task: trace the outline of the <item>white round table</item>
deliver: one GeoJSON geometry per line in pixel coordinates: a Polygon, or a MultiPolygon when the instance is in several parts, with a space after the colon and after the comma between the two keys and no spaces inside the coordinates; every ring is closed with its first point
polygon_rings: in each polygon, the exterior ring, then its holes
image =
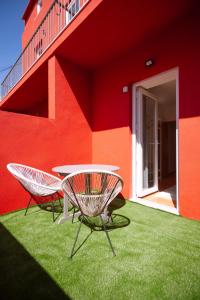
{"type": "Polygon", "coordinates": [[[94,170],[109,171],[111,172],[116,171],[120,169],[118,166],[109,165],[99,164],[80,164],[78,165],[67,165],[57,166],[53,168],[52,167],[52,172],[53,171],[59,174],[59,175],[64,176],[68,175],[74,172],[88,170],[94,170]]]}
{"type": "MultiPolygon", "coordinates": [[[[57,166],[51,169],[53,171],[64,177],[74,172],[88,170],[97,170],[113,172],[118,170],[121,169],[117,166],[100,164],[81,164],[77,165],[67,165],[57,166]]],[[[63,216],[58,220],[58,224],[60,224],[72,217],[72,215],[69,215],[68,208],[68,200],[64,193],[63,213],[63,216]]],[[[74,215],[78,215],[81,213],[79,212],[78,212],[74,215]]]]}

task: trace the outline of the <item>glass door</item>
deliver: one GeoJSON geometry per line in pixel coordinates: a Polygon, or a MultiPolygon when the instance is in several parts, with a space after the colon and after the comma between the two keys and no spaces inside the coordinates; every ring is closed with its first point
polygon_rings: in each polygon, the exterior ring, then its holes
{"type": "Polygon", "coordinates": [[[138,87],[136,95],[136,107],[137,111],[136,116],[136,139],[137,143],[136,152],[136,168],[137,172],[136,181],[136,191],[137,197],[142,197],[151,193],[158,191],[158,144],[157,140],[158,132],[157,102],[157,98],[149,92],[142,87],[138,87]]]}

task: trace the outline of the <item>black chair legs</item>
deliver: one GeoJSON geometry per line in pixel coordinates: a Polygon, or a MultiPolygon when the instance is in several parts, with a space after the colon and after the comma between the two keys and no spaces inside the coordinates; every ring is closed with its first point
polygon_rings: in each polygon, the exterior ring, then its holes
{"type": "Polygon", "coordinates": [[[81,227],[82,223],[82,217],[77,231],[77,232],[73,246],[71,251],[70,258],[72,258],[74,256],[78,249],[74,252],[75,247],[77,242],[81,227]]]}
{"type": "MultiPolygon", "coordinates": [[[[57,221],[56,220],[55,215],[56,209],[53,198],[52,196],[51,208],[53,217],[53,222],[57,221]]],[[[27,206],[26,209],[24,216],[28,215],[27,214],[28,209],[29,209],[32,198],[34,201],[34,197],[32,195],[30,198],[27,206]]],[[[62,206],[60,198],[58,199],[61,209],[62,207],[62,206]]],[[[40,204],[36,202],[40,207],[40,204]]],[[[74,214],[73,217],[74,219],[74,214]]]]}
{"type": "Polygon", "coordinates": [[[55,222],[55,206],[53,200],[52,203],[52,212],[53,218],[53,222],[55,222]]]}
{"type": "MultiPolygon", "coordinates": [[[[91,228],[90,229],[91,231],[80,245],[75,251],[75,249],[78,239],[80,231],[84,216],[80,216],[79,218],[80,222],[79,226],[77,230],[76,236],[73,244],[70,256],[70,258],[72,258],[82,246],[93,232],[95,230],[91,228]]],[[[111,241],[108,231],[106,228],[106,226],[102,218],[102,216],[100,216],[100,217],[102,224],[103,231],[105,232],[108,242],[113,254],[113,256],[116,256],[116,254],[111,241]]]]}
{"type": "Polygon", "coordinates": [[[31,196],[27,206],[26,209],[24,216],[26,216],[28,210],[32,199],[32,196],[31,196]]]}
{"type": "Polygon", "coordinates": [[[104,222],[101,215],[100,216],[101,220],[103,228],[104,228],[104,231],[108,240],[108,242],[112,251],[114,257],[115,255],[116,257],[116,254],[113,247],[110,237],[107,230],[104,222]]]}

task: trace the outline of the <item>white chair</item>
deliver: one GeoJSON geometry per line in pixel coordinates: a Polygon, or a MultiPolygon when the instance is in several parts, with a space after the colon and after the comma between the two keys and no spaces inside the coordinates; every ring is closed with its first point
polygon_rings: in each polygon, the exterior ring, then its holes
{"type": "Polygon", "coordinates": [[[109,236],[108,231],[108,227],[105,225],[112,219],[107,216],[107,209],[108,205],[112,202],[121,191],[123,186],[123,182],[120,176],[114,173],[106,171],[98,170],[83,170],[85,171],[76,172],[69,175],[64,178],[62,184],[62,189],[68,198],[72,205],[78,208],[81,213],[79,217],[80,224],[77,233],[74,243],[72,248],[70,257],[72,258],[81,246],[79,246],[77,250],[74,251],[79,234],[82,223],[90,227],[91,233],[95,230],[103,230],[106,234],[108,241],[114,256],[116,255],[109,236]]]}
{"type": "Polygon", "coordinates": [[[59,191],[61,191],[61,186],[62,180],[52,175],[42,171],[25,165],[14,163],[8,163],[7,168],[12,175],[16,178],[23,187],[30,195],[30,199],[26,208],[25,215],[26,215],[32,199],[40,206],[46,203],[51,203],[51,208],[53,215],[53,221],[55,221],[54,212],[55,214],[55,205],[54,201],[58,200],[61,207],[60,198],[63,198],[59,191]]]}

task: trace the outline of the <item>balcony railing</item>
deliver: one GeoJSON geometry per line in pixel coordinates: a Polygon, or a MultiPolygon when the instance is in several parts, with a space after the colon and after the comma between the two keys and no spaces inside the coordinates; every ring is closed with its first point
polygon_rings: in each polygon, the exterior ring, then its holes
{"type": "Polygon", "coordinates": [[[36,30],[26,46],[8,74],[3,81],[1,85],[1,94],[2,98],[6,96],[9,92],[12,89],[34,64],[53,42],[56,38],[71,22],[83,7],[90,0],[55,0],[53,2],[44,18],[36,30]]]}

